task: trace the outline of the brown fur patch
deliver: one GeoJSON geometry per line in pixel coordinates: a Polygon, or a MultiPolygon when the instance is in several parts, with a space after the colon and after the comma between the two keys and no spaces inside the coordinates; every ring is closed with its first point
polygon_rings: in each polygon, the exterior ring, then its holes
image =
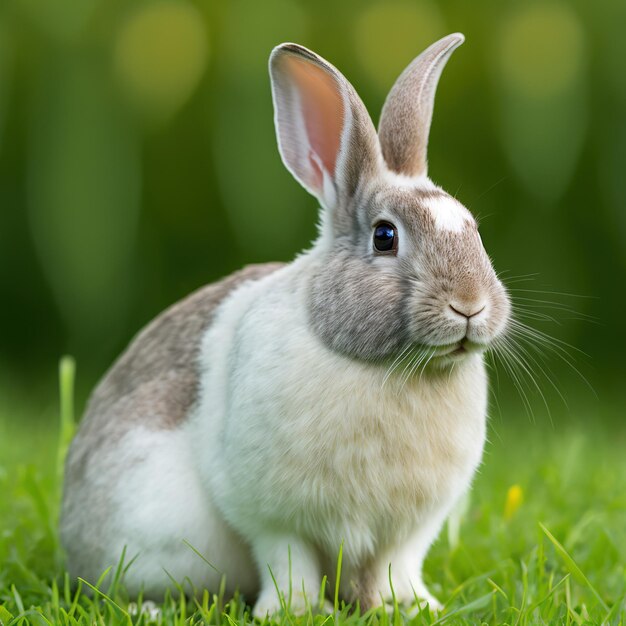
{"type": "Polygon", "coordinates": [[[350,596],[347,600],[355,606],[358,601],[361,614],[381,604],[382,600],[379,594],[376,577],[373,573],[369,564],[361,570],[357,579],[350,582],[350,596]]]}

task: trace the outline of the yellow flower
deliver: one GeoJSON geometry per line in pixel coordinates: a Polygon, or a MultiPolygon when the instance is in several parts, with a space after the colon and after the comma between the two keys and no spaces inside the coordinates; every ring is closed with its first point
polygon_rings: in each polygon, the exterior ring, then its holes
{"type": "Polygon", "coordinates": [[[522,504],[523,500],[523,491],[520,485],[515,484],[508,489],[504,508],[504,517],[506,520],[510,520],[522,504]]]}

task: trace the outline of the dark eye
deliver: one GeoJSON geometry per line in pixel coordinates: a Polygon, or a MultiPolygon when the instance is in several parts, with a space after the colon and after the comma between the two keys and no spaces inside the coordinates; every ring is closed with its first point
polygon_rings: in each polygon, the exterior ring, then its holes
{"type": "Polygon", "coordinates": [[[398,242],[398,234],[395,226],[387,222],[380,222],[375,227],[373,237],[374,248],[379,252],[394,254],[397,252],[398,242]]]}

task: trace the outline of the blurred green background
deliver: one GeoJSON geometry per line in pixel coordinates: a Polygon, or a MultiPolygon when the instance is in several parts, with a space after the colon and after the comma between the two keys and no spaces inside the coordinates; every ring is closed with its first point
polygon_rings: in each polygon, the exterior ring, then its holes
{"type": "MultiPolygon", "coordinates": [[[[46,407],[55,402],[56,364],[61,353],[76,356],[81,399],[131,337],[154,315],[195,288],[249,263],[293,258],[315,235],[316,203],[284,170],[276,148],[267,64],[271,47],[289,39],[311,47],[339,67],[358,90],[376,122],[387,91],[406,64],[427,45],[449,32],[464,31],[467,43],[454,55],[441,79],[430,142],[430,176],[480,216],[483,241],[503,277],[528,277],[510,286],[542,292],[513,291],[522,304],[535,307],[530,324],[590,355],[570,350],[576,366],[597,392],[598,399],[564,361],[548,350],[545,374],[533,367],[550,406],[567,415],[568,410],[547,378],[551,378],[570,405],[598,408],[590,414],[620,416],[625,404],[626,166],[626,37],[626,4],[623,0],[506,2],[497,1],[345,0],[192,1],[188,0],[1,0],[0,15],[0,400],[46,407]]],[[[523,416],[522,403],[501,375],[500,411],[523,416]]],[[[526,383],[537,419],[547,414],[538,392],[526,383]]]]}

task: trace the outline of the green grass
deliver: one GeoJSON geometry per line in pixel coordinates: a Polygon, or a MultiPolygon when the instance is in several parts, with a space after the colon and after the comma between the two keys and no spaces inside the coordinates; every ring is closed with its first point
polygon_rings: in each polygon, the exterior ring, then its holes
{"type": "MultiPolygon", "coordinates": [[[[425,575],[433,593],[446,603],[441,615],[431,615],[427,610],[409,619],[400,608],[390,615],[380,610],[361,615],[340,604],[335,615],[282,616],[279,623],[329,625],[338,624],[396,626],[401,623],[424,624],[624,624],[626,617],[626,426],[601,426],[593,416],[580,415],[552,426],[532,424],[525,418],[512,421],[503,417],[494,417],[483,466],[475,482],[470,501],[435,545],[426,562],[425,575]]],[[[59,462],[71,433],[71,394],[65,393],[61,421],[55,409],[35,417],[27,411],[0,407],[0,625],[27,624],[148,624],[151,618],[146,614],[130,615],[129,601],[119,580],[91,598],[81,590],[75,592],[63,570],[63,560],[56,529],[60,484],[59,462]]],[[[229,626],[250,622],[249,609],[242,601],[223,597],[216,589],[196,600],[167,598],[155,623],[174,624],[222,624],[229,626]]],[[[71,377],[71,364],[61,371],[67,385],[71,377]]]]}

